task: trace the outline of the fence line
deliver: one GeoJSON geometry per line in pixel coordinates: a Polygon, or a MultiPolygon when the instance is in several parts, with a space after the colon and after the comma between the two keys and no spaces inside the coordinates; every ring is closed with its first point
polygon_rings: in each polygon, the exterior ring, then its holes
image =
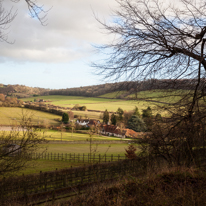
{"type": "Polygon", "coordinates": [[[29,154],[30,158],[37,159],[51,160],[64,161],[74,162],[85,163],[94,163],[107,162],[111,162],[118,161],[126,159],[126,156],[124,155],[116,155],[110,154],[112,155],[105,154],[87,153],[89,154],[82,153],[84,154],[77,153],[79,154],[71,153],[35,153],[31,153],[29,154]]]}
{"type": "Polygon", "coordinates": [[[4,201],[10,199],[10,198],[27,200],[28,197],[41,195],[41,197],[43,193],[47,197],[54,195],[54,191],[67,189],[67,194],[71,194],[74,192],[71,188],[77,188],[79,193],[83,191],[87,185],[91,184],[105,181],[126,175],[128,173],[140,173],[145,165],[140,162],[142,161],[132,160],[124,160],[124,161],[105,163],[75,168],[72,168],[58,171],[41,173],[38,175],[30,175],[13,178],[4,179],[0,181],[0,200],[3,206],[4,201]]]}
{"type": "MultiPolygon", "coordinates": [[[[94,140],[93,139],[92,144],[123,144],[134,143],[132,142],[139,140],[137,139],[131,140],[125,139],[127,140],[100,140],[96,139],[98,140],[94,140]]],[[[60,140],[47,140],[49,144],[55,144],[53,143],[58,144],[91,144],[89,140],[89,137],[88,140],[82,141],[81,140],[77,141],[70,141],[62,140],[64,141],[60,140]]]]}

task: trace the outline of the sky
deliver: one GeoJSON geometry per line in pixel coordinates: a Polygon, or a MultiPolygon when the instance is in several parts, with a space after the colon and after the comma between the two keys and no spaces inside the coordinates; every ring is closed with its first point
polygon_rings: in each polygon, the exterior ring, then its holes
{"type": "Polygon", "coordinates": [[[95,45],[102,45],[111,42],[114,37],[107,35],[105,31],[95,18],[96,15],[101,21],[112,22],[112,10],[116,10],[118,6],[115,0],[106,0],[102,1],[98,0],[37,0],[36,3],[44,8],[47,13],[45,26],[41,25],[37,18],[31,18],[27,6],[26,2],[22,0],[17,3],[7,0],[2,1],[2,8],[9,12],[11,8],[13,13],[17,13],[15,18],[4,31],[7,36],[7,42],[1,40],[0,59],[0,83],[7,84],[15,84],[54,89],[68,88],[92,85],[107,83],[103,76],[95,75],[96,70],[90,66],[91,62],[95,62],[102,58],[95,48],[95,45]]]}

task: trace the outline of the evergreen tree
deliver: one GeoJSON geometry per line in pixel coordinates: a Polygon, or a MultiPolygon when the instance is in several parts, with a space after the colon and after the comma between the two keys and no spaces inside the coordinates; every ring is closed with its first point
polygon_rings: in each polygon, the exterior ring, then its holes
{"type": "Polygon", "coordinates": [[[117,121],[117,116],[113,113],[111,116],[111,123],[114,125],[116,125],[117,121]]]}
{"type": "Polygon", "coordinates": [[[152,117],[152,111],[150,107],[149,107],[145,110],[141,110],[143,111],[142,114],[143,119],[144,118],[148,118],[152,117]]]}
{"type": "Polygon", "coordinates": [[[155,120],[161,122],[162,122],[162,118],[161,114],[157,113],[155,117],[155,120]]]}
{"type": "Polygon", "coordinates": [[[108,124],[109,120],[109,112],[107,110],[107,108],[103,114],[103,123],[108,124]]]}
{"type": "Polygon", "coordinates": [[[150,132],[153,124],[152,111],[153,110],[149,107],[145,110],[143,110],[142,116],[145,123],[146,123],[147,127],[147,128],[150,132]]]}
{"type": "Polygon", "coordinates": [[[121,121],[123,120],[123,116],[124,112],[121,108],[118,108],[117,112],[118,116],[118,120],[121,121]]]}
{"type": "Polygon", "coordinates": [[[134,111],[133,115],[140,117],[140,114],[137,106],[136,105],[134,111]]]}
{"type": "Polygon", "coordinates": [[[147,128],[145,122],[139,117],[135,115],[131,115],[133,116],[129,119],[128,124],[128,128],[133,130],[137,132],[143,132],[147,130],[147,128]]]}
{"type": "Polygon", "coordinates": [[[62,122],[65,124],[67,124],[69,120],[69,115],[67,113],[63,113],[62,118],[62,122]]]}

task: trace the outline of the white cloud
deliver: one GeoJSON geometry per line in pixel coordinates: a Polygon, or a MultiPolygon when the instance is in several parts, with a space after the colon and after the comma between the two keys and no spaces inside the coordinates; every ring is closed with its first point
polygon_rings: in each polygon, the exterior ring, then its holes
{"type": "MultiPolygon", "coordinates": [[[[15,8],[18,8],[18,14],[13,22],[11,23],[8,36],[10,42],[15,41],[14,44],[1,43],[0,58],[7,61],[24,62],[45,62],[49,63],[68,62],[86,57],[92,54],[92,48],[91,44],[101,44],[105,43],[109,40],[108,36],[104,35],[100,29],[101,25],[95,20],[93,11],[101,18],[108,19],[112,8],[115,8],[116,4],[115,0],[106,0],[102,1],[92,0],[38,0],[39,5],[44,5],[45,10],[52,7],[47,16],[47,26],[41,26],[37,19],[31,19],[28,14],[28,10],[24,1],[20,1],[19,3],[13,4],[15,8]]],[[[7,9],[11,6],[11,2],[7,1],[4,1],[4,5],[7,9]]]]}

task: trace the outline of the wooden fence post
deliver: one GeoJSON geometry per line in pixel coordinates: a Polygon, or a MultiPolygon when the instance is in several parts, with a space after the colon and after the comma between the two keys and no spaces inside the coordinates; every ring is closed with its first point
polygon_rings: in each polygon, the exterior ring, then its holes
{"type": "Polygon", "coordinates": [[[53,190],[52,195],[52,205],[54,205],[55,201],[55,190],[53,190]]]}
{"type": "Polygon", "coordinates": [[[47,173],[45,173],[44,176],[44,190],[47,191],[47,173]]]}

